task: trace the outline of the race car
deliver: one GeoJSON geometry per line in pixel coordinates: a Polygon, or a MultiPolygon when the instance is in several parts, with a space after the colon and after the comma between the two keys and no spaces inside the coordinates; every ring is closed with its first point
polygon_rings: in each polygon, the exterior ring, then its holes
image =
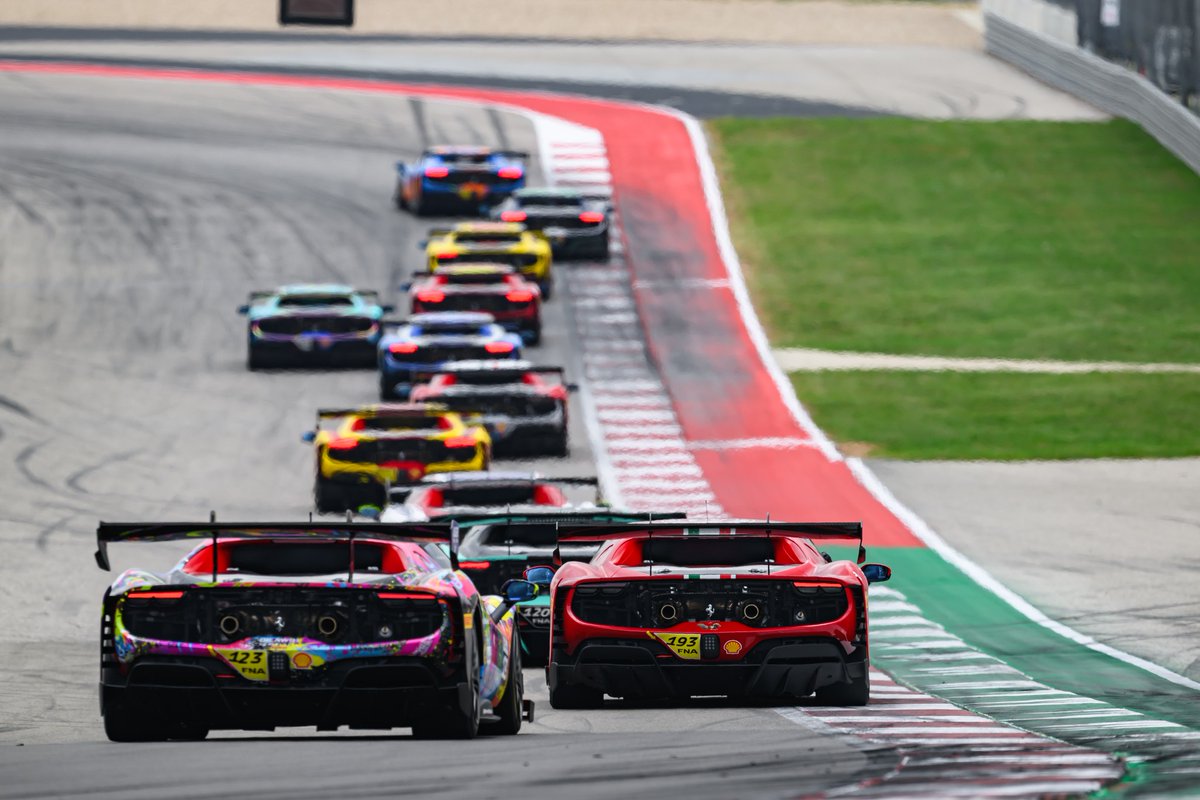
{"type": "Polygon", "coordinates": [[[100,701],[106,735],[114,742],[201,740],[212,730],[273,730],[278,727],[314,726],[318,729],[411,727],[417,738],[472,738],[480,733],[517,734],[534,707],[523,696],[520,637],[511,606],[537,596],[537,586],[520,580],[508,583],[502,597],[481,595],[438,544],[455,538],[450,526],[430,524],[405,526],[370,523],[134,523],[99,523],[96,561],[109,570],[108,545],[117,542],[196,541],[199,545],[165,574],[133,568],[121,574],[103,594],[100,648],[100,701]]]}
{"type": "Polygon", "coordinates": [[[416,215],[437,214],[485,214],[488,209],[525,185],[528,154],[519,151],[467,146],[439,146],[425,150],[415,163],[397,162],[397,181],[393,199],[398,209],[409,210],[416,215]]]}
{"type": "Polygon", "coordinates": [[[540,234],[529,230],[521,223],[493,222],[463,222],[452,228],[430,229],[428,238],[424,244],[428,270],[434,274],[443,266],[464,261],[478,262],[483,261],[507,264],[517,269],[522,275],[538,284],[545,300],[551,299],[553,287],[552,274],[552,249],[548,240],[540,234]]]}
{"type": "MultiPolygon", "coordinates": [[[[466,361],[447,364],[426,383],[416,383],[410,391],[411,401],[436,402],[471,416],[487,427],[498,453],[548,454],[561,457],[569,454],[568,393],[574,384],[545,382],[541,376],[545,374],[563,375],[562,367],[536,367],[528,362],[521,361],[466,361]]],[[[424,375],[418,374],[416,380],[420,382],[424,375]]]]}
{"type": "Polygon", "coordinates": [[[477,312],[436,312],[415,315],[388,332],[380,339],[377,352],[381,399],[389,400],[407,396],[414,382],[415,375],[441,369],[447,363],[462,360],[509,360],[521,358],[523,342],[519,335],[507,331],[489,314],[477,312]]]}
{"type": "Polygon", "coordinates": [[[384,315],[393,311],[393,306],[381,304],[377,293],[338,284],[298,284],[281,287],[272,291],[257,291],[250,294],[248,303],[239,307],[238,312],[248,317],[247,367],[252,370],[277,366],[325,365],[372,367],[381,333],[381,322],[384,315]]]}
{"type": "Polygon", "coordinates": [[[407,286],[412,314],[442,311],[477,311],[490,313],[498,324],[518,334],[530,345],[538,345],[541,337],[541,291],[537,284],[526,280],[511,265],[485,263],[463,263],[441,266],[436,273],[421,272],[414,275],[415,280],[407,286]]]}
{"type": "Polygon", "coordinates": [[[726,522],[559,526],[558,542],[605,540],[590,563],[567,563],[557,570],[551,585],[551,649],[547,675],[551,704],[556,708],[597,707],[605,696],[655,698],[723,695],[738,698],[801,698],[815,693],[818,703],[859,707],[869,702],[867,584],[891,577],[887,566],[828,560],[811,539],[855,539],[859,545],[859,563],[865,560],[860,523],[726,522]]]}
{"type": "Polygon", "coordinates": [[[487,469],[491,461],[491,440],[485,428],[477,424],[469,424],[458,414],[437,404],[373,404],[356,408],[318,409],[315,429],[302,433],[302,441],[313,444],[315,453],[314,502],[317,510],[322,513],[356,509],[365,505],[383,506],[387,500],[389,487],[412,485],[431,473],[487,469]]]}
{"type": "Polygon", "coordinates": [[[610,206],[607,199],[589,196],[574,188],[521,188],[492,210],[492,218],[500,221],[526,224],[529,229],[541,232],[551,242],[553,257],[557,260],[571,259],[605,261],[609,259],[610,206]]]}
{"type": "Polygon", "coordinates": [[[595,509],[603,503],[597,477],[547,477],[535,472],[501,471],[488,470],[444,473],[429,476],[409,491],[397,494],[381,516],[382,521],[421,521],[452,516],[456,514],[476,514],[486,510],[528,513],[558,509],[595,509]],[[562,488],[571,486],[591,487],[594,498],[584,506],[573,506],[562,488]]]}

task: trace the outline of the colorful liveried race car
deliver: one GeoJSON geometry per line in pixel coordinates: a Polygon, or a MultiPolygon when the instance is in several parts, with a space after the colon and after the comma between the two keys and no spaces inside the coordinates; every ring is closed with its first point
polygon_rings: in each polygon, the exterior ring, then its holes
{"type": "Polygon", "coordinates": [[[555,709],[599,706],[604,696],[652,698],[722,695],[740,698],[797,698],[815,694],[818,703],[863,706],[869,700],[867,584],[891,576],[886,566],[829,560],[811,539],[857,539],[860,563],[865,560],[860,523],[794,523],[732,522],[700,525],[672,523],[559,526],[558,542],[605,540],[590,563],[567,563],[557,570],[551,586],[551,650],[548,668],[550,700],[555,709]]]}
{"type": "Polygon", "coordinates": [[[381,335],[383,316],[393,310],[393,306],[381,304],[377,293],[335,284],[299,284],[280,287],[272,291],[251,292],[248,303],[239,307],[239,313],[248,316],[248,338],[247,365],[250,370],[280,366],[324,365],[339,366],[370,366],[374,364],[377,345],[381,335]]]}
{"type": "Polygon", "coordinates": [[[410,400],[422,402],[435,402],[475,418],[488,429],[498,454],[545,454],[562,457],[569,454],[568,392],[576,386],[563,382],[546,381],[542,376],[555,375],[561,378],[564,370],[560,367],[540,367],[523,360],[486,362],[470,361],[448,363],[426,383],[417,383],[410,391],[410,400]]]}
{"type": "Polygon", "coordinates": [[[479,312],[436,312],[415,315],[382,336],[378,346],[378,362],[381,399],[388,400],[408,396],[417,375],[439,370],[451,362],[465,360],[509,360],[521,358],[523,341],[519,335],[510,332],[495,322],[491,315],[479,312]]]}
{"type": "Polygon", "coordinates": [[[428,271],[436,273],[441,266],[467,261],[476,262],[484,261],[511,265],[523,275],[539,285],[544,299],[549,300],[552,294],[552,248],[548,240],[541,234],[527,229],[523,224],[500,222],[463,222],[451,228],[429,230],[429,239],[424,243],[428,271]]]}
{"type": "Polygon", "coordinates": [[[511,265],[469,262],[439,267],[436,273],[421,272],[414,274],[414,281],[407,286],[412,314],[443,311],[477,311],[491,314],[496,322],[508,330],[519,334],[526,343],[537,346],[541,337],[541,291],[537,284],[526,280],[511,265]]]}
{"type": "Polygon", "coordinates": [[[117,542],[195,540],[199,545],[166,574],[134,569],[122,573],[104,594],[102,605],[100,695],[105,731],[112,741],[202,740],[211,730],[272,730],[277,727],[314,726],[318,729],[411,727],[420,738],[471,738],[480,733],[516,734],[534,709],[523,697],[520,638],[511,606],[537,596],[537,586],[521,580],[507,584],[503,597],[481,595],[439,544],[453,540],[457,531],[446,525],[247,523],[100,523],[96,561],[109,570],[108,545],[117,542]]]}
{"type": "Polygon", "coordinates": [[[584,260],[605,261],[609,259],[610,206],[608,199],[589,196],[575,189],[563,188],[524,188],[513,193],[509,198],[492,210],[492,217],[500,221],[522,223],[532,230],[539,231],[550,241],[554,258],[560,260],[584,260]]]}
{"type": "Polygon", "coordinates": [[[434,214],[484,214],[491,207],[525,185],[527,153],[517,151],[471,146],[438,146],[426,150],[415,163],[397,162],[397,183],[393,198],[397,207],[417,215],[434,214]]]}
{"type": "Polygon", "coordinates": [[[491,460],[491,440],[486,429],[441,406],[420,403],[371,405],[354,408],[318,410],[316,427],[302,435],[302,441],[313,444],[315,454],[314,502],[317,510],[323,513],[356,509],[364,505],[381,506],[386,503],[390,487],[412,486],[430,473],[487,469],[491,460]]]}

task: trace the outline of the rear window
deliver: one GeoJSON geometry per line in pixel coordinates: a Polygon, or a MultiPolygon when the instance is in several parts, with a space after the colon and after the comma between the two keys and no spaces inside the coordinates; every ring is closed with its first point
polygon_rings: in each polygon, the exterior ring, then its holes
{"type": "Polygon", "coordinates": [[[505,272],[495,271],[497,272],[458,274],[444,274],[440,276],[444,283],[455,285],[470,285],[505,284],[505,272]]]}
{"type": "Polygon", "coordinates": [[[346,295],[325,295],[306,294],[302,295],[289,295],[281,297],[278,303],[280,307],[323,307],[336,306],[347,307],[355,305],[353,299],[346,295]]]}
{"type": "Polygon", "coordinates": [[[744,538],[725,537],[719,538],[646,538],[642,542],[642,562],[686,567],[716,567],[761,564],[774,557],[774,543],[766,537],[744,538]]]}
{"type": "Polygon", "coordinates": [[[470,154],[456,153],[458,154],[444,154],[440,156],[441,161],[448,165],[452,165],[475,166],[488,164],[491,158],[490,153],[470,154]]]}
{"type": "MultiPolygon", "coordinates": [[[[350,564],[350,546],[345,542],[323,543],[273,543],[241,543],[228,548],[228,564],[224,571],[250,574],[287,576],[296,575],[322,575],[348,572],[350,564]]],[[[367,543],[358,543],[354,550],[354,565],[356,571],[381,571],[383,562],[383,552],[380,546],[367,543]]]]}
{"type": "Polygon", "coordinates": [[[507,243],[505,244],[517,243],[521,241],[521,233],[472,231],[470,232],[459,232],[455,234],[455,240],[464,243],[507,243]]]}
{"type": "Polygon", "coordinates": [[[381,416],[361,418],[354,426],[356,430],[365,431],[391,431],[440,429],[448,424],[444,417],[423,416],[381,416]]]}
{"type": "Polygon", "coordinates": [[[454,374],[456,383],[471,385],[488,386],[515,384],[523,384],[524,373],[510,371],[498,370],[494,372],[486,372],[454,374]]]}
{"type": "Polygon", "coordinates": [[[446,507],[465,506],[498,506],[531,504],[534,500],[534,486],[530,484],[512,484],[508,485],[477,486],[473,487],[463,486],[449,487],[442,489],[443,502],[446,507]]]}
{"type": "Polygon", "coordinates": [[[551,547],[555,546],[557,542],[557,534],[555,524],[513,524],[511,525],[495,525],[489,528],[483,539],[483,544],[497,546],[502,546],[511,541],[515,545],[551,547]]]}
{"type": "Polygon", "coordinates": [[[527,206],[560,207],[579,207],[583,205],[583,201],[580,197],[575,197],[555,195],[534,195],[522,194],[520,197],[520,204],[527,206]]]}

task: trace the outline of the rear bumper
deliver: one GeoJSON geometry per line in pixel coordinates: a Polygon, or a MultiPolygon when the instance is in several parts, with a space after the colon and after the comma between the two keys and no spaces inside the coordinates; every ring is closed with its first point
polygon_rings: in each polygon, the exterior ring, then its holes
{"type": "Polygon", "coordinates": [[[839,640],[815,636],[807,639],[791,638],[762,642],[738,662],[686,661],[664,652],[654,642],[623,639],[594,639],[583,643],[570,661],[550,661],[547,680],[551,688],[566,685],[586,686],[616,697],[652,698],[715,695],[770,698],[805,697],[823,687],[864,677],[867,670],[865,652],[847,654],[839,640]]]}
{"type": "Polygon", "coordinates": [[[356,338],[352,339],[333,339],[325,343],[313,342],[309,349],[304,349],[292,339],[266,339],[257,337],[250,339],[248,347],[258,356],[267,358],[276,363],[301,365],[312,364],[342,364],[369,367],[376,363],[377,339],[356,338]]]}
{"type": "Polygon", "coordinates": [[[167,719],[188,719],[211,729],[270,730],[276,727],[313,726],[326,731],[342,726],[371,729],[405,727],[427,715],[441,713],[446,707],[459,708],[470,714],[471,688],[460,674],[443,675],[428,660],[417,658],[356,659],[329,665],[318,676],[292,682],[259,683],[221,675],[220,665],[212,659],[140,659],[126,677],[114,669],[104,669],[100,685],[101,714],[113,703],[130,704],[149,715],[160,715],[167,719]]]}
{"type": "Polygon", "coordinates": [[[609,233],[607,227],[597,231],[571,231],[560,238],[551,240],[552,250],[554,257],[560,259],[582,259],[607,256],[609,248],[609,233]]]}

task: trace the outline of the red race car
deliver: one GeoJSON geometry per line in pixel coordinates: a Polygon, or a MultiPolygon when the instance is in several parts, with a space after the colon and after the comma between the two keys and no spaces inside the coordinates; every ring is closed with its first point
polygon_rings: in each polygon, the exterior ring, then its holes
{"type": "Polygon", "coordinates": [[[435,402],[463,414],[487,429],[498,452],[506,454],[521,453],[541,453],[565,457],[569,452],[568,397],[575,384],[543,379],[543,375],[563,375],[563,367],[540,367],[523,360],[495,361],[470,360],[446,364],[440,371],[416,374],[418,382],[411,391],[410,398],[415,402],[435,402]],[[430,383],[419,383],[427,378],[430,383]]]}
{"type": "Polygon", "coordinates": [[[414,274],[415,279],[408,287],[412,314],[439,311],[480,311],[490,313],[498,324],[513,332],[518,333],[527,344],[535,345],[540,342],[542,293],[537,284],[526,279],[509,265],[480,262],[440,266],[436,273],[420,272],[414,274]]]}
{"type": "MultiPolygon", "coordinates": [[[[551,704],[557,709],[598,707],[604,695],[638,698],[681,698],[714,694],[742,698],[801,698],[815,693],[818,703],[859,707],[869,702],[867,584],[891,577],[888,566],[831,560],[811,539],[857,539],[860,562],[865,560],[860,523],[792,523],[728,522],[710,524],[648,523],[564,526],[559,529],[559,542],[606,540],[590,563],[563,563],[551,582],[551,635],[548,680],[551,704]]],[[[545,582],[549,567],[527,569],[528,580],[545,582]]]]}

